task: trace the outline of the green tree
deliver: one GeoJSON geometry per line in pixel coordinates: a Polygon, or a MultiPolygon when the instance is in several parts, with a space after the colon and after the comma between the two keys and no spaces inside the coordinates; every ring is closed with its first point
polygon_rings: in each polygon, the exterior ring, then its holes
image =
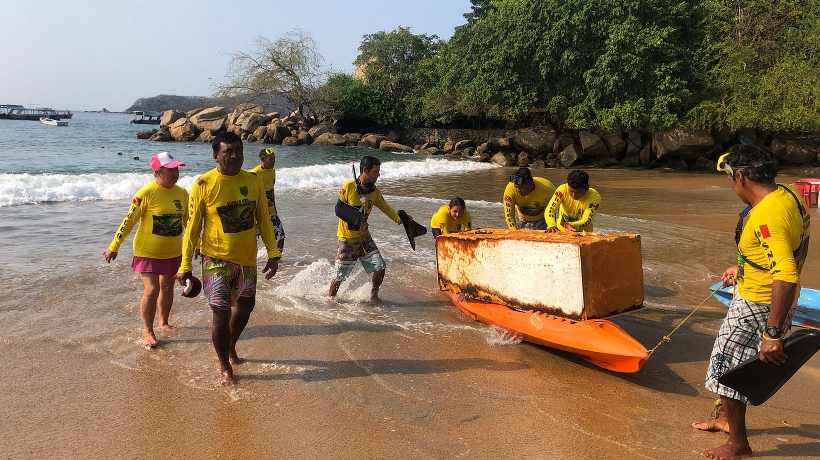
{"type": "Polygon", "coordinates": [[[322,113],[336,118],[340,124],[353,129],[375,129],[394,126],[398,125],[398,118],[394,101],[379,86],[367,84],[347,74],[337,73],[330,76],[325,85],[320,88],[319,94],[320,108],[322,113]]]}
{"type": "Polygon", "coordinates": [[[412,34],[408,28],[401,27],[389,33],[382,31],[364,36],[359,49],[360,53],[354,62],[364,72],[364,81],[367,86],[374,86],[379,88],[394,101],[399,122],[406,127],[421,122],[422,102],[424,96],[435,77],[433,61],[442,43],[436,35],[412,34]]]}
{"type": "Polygon", "coordinates": [[[323,68],[324,59],[317,50],[316,43],[313,37],[296,28],[273,42],[263,37],[257,37],[252,52],[237,52],[231,55],[226,77],[227,82],[216,85],[216,94],[223,97],[236,98],[253,101],[266,97],[272,99],[279,95],[284,97],[303,114],[313,113],[313,105],[317,101],[319,88],[328,74],[323,68]]]}

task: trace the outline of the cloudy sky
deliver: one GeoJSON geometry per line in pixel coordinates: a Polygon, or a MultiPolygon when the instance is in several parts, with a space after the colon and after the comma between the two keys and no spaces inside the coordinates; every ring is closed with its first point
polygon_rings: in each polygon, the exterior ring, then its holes
{"type": "Polygon", "coordinates": [[[445,40],[450,38],[455,27],[466,22],[462,14],[470,11],[470,0],[314,0],[310,2],[275,1],[149,0],[133,1],[107,0],[48,0],[22,1],[0,0],[1,35],[0,58],[0,104],[20,104],[30,106],[50,106],[58,109],[123,111],[139,98],[163,94],[206,96],[212,95],[214,82],[223,81],[231,52],[251,50],[255,39],[261,35],[273,41],[297,27],[313,36],[327,64],[335,70],[351,73],[363,35],[405,27],[417,34],[435,34],[445,40]]]}

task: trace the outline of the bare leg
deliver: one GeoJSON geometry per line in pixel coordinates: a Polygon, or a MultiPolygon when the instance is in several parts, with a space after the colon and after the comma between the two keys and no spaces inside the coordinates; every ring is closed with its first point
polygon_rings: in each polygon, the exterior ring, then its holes
{"type": "Polygon", "coordinates": [[[212,335],[212,339],[215,350],[220,363],[220,370],[221,378],[220,383],[224,386],[233,386],[235,383],[231,364],[229,358],[229,354],[231,347],[231,335],[230,324],[232,315],[230,310],[212,309],[213,314],[212,335]]]}
{"type": "Polygon", "coordinates": [[[169,316],[173,301],[173,291],[175,283],[176,282],[173,275],[159,275],[160,290],[158,299],[159,317],[158,326],[162,329],[169,330],[174,328],[169,323],[169,316]]]}
{"type": "Polygon", "coordinates": [[[328,294],[329,297],[334,297],[337,295],[339,288],[341,284],[341,281],[335,278],[331,280],[331,281],[328,294]]]}
{"type": "Polygon", "coordinates": [[[382,302],[378,295],[379,289],[384,279],[386,269],[382,269],[374,272],[372,276],[371,301],[371,303],[376,304],[381,304],[382,302]]]}
{"type": "Polygon", "coordinates": [[[747,438],[746,425],[746,405],[741,401],[721,396],[721,400],[722,408],[729,426],[729,437],[727,441],[724,445],[705,451],[702,455],[708,458],[723,460],[736,460],[752,458],[753,454],[747,438]]]}
{"type": "Polygon", "coordinates": [[[239,357],[236,352],[235,347],[238,340],[246,326],[249,320],[250,315],[254,308],[255,304],[255,297],[239,297],[236,303],[236,307],[232,309],[230,321],[230,342],[229,359],[232,364],[241,364],[244,360],[239,357]]]}
{"type": "Polygon", "coordinates": [[[160,292],[159,275],[151,273],[141,273],[141,277],[144,285],[144,291],[140,303],[140,314],[143,324],[143,346],[147,348],[154,348],[157,344],[157,340],[153,328],[153,324],[157,308],[157,300],[160,292]]]}

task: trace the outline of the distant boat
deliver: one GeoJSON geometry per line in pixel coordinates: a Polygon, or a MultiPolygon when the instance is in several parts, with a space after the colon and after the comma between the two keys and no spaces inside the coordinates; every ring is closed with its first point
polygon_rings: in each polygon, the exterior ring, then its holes
{"type": "MultiPolygon", "coordinates": [[[[797,303],[792,321],[793,325],[820,329],[820,291],[811,288],[801,287],[800,296],[797,303]]],[[[722,287],[722,282],[718,282],[710,287],[716,299],[728,307],[734,296],[734,287],[730,286],[722,287]]]]}
{"type": "Polygon", "coordinates": [[[35,121],[44,118],[49,118],[53,120],[69,119],[74,115],[69,111],[59,111],[52,108],[45,107],[39,108],[28,108],[21,105],[0,105],[0,119],[29,120],[35,121]]]}
{"type": "Polygon", "coordinates": [[[133,111],[134,117],[131,121],[131,123],[140,124],[160,124],[162,113],[157,112],[143,111],[133,111]]]}
{"type": "Polygon", "coordinates": [[[40,122],[45,125],[58,126],[67,126],[69,122],[65,121],[60,121],[45,117],[41,117],[40,122]]]}

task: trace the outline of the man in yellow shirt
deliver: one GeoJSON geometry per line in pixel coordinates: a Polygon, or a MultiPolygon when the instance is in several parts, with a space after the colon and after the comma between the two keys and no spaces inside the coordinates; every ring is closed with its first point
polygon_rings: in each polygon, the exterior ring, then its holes
{"type": "Polygon", "coordinates": [[[272,147],[262,149],[259,153],[260,163],[250,171],[255,173],[261,178],[263,183],[266,188],[265,192],[267,199],[268,208],[276,239],[279,251],[282,252],[284,247],[285,233],[280,219],[277,213],[274,192],[276,177],[275,165],[276,157],[276,150],[272,147]]]}
{"type": "Polygon", "coordinates": [[[577,232],[582,231],[593,232],[593,219],[601,201],[601,196],[596,190],[589,187],[589,175],[583,170],[574,170],[568,174],[566,183],[558,187],[550,201],[545,213],[546,219],[547,232],[577,232]]]}
{"type": "Polygon", "coordinates": [[[212,339],[221,366],[221,384],[234,385],[233,365],[242,363],[234,348],[248,321],[255,304],[257,277],[256,259],[258,231],[267,250],[268,259],[263,271],[269,280],[277,272],[280,257],[268,211],[265,187],[258,176],[242,169],[244,158],[242,140],[231,131],[217,134],[212,143],[213,157],[218,166],[201,176],[193,183],[189,199],[189,221],[183,240],[182,264],[179,269],[179,282],[184,285],[186,280],[192,276],[192,258],[196,248],[200,250],[203,263],[203,289],[213,314],[212,339]]]}
{"type": "Polygon", "coordinates": [[[544,230],[546,226],[544,215],[547,205],[555,191],[555,187],[549,180],[539,177],[533,178],[529,169],[523,167],[510,176],[510,180],[505,189],[503,199],[506,224],[510,230],[517,229],[544,230]]]}
{"type": "Polygon", "coordinates": [[[368,274],[372,274],[371,302],[375,304],[381,303],[378,293],[385,276],[386,264],[370,234],[367,220],[374,206],[378,208],[397,224],[402,224],[401,219],[396,211],[386,203],[375,183],[380,175],[380,160],[371,156],[364,156],[360,163],[360,173],[358,177],[347,181],[342,185],[338,199],[350,209],[355,209],[355,213],[361,213],[358,221],[354,224],[345,220],[337,213],[339,217],[337,228],[338,243],[335,264],[335,275],[330,284],[328,296],[332,297],[336,295],[341,284],[349,275],[357,261],[361,261],[363,267],[368,274]]]}
{"type": "Polygon", "coordinates": [[[746,398],[734,390],[719,383],[718,378],[745,360],[759,354],[762,362],[781,364],[788,358],[783,349],[782,338],[790,326],[796,300],[799,296],[800,273],[807,254],[810,231],[810,217],[803,201],[791,186],[775,183],[776,170],[771,153],[754,146],[736,145],[718,161],[718,169],[725,172],[733,190],[748,207],[741,213],[736,232],[737,264],[725,270],[722,277],[724,287],[737,282],[737,289],[726,316],[719,330],[710,359],[705,388],[720,395],[720,410],[717,417],[693,424],[693,428],[709,431],[723,431],[730,434],[726,444],[706,451],[702,455],[712,458],[752,458],[752,451],[746,434],[746,398]],[[744,226],[743,220],[747,215],[748,219],[744,226]]]}

